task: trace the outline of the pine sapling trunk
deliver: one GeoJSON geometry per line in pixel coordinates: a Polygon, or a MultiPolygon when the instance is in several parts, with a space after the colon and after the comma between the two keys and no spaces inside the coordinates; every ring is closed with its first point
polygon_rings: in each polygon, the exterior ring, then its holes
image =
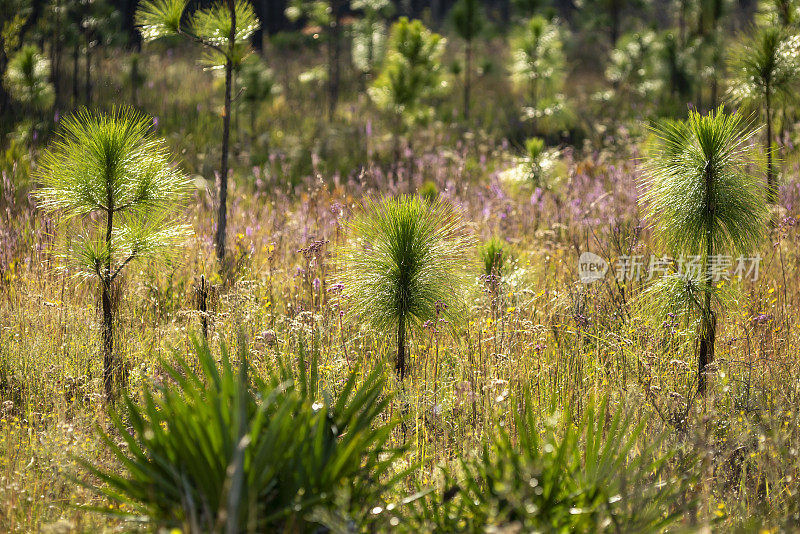
{"type": "Polygon", "coordinates": [[[707,382],[705,374],[706,366],[713,362],[714,358],[716,322],[716,317],[715,313],[711,308],[711,295],[709,290],[705,291],[703,317],[701,323],[701,334],[698,361],[698,392],[704,395],[706,391],[707,382]]]}
{"type": "Polygon", "coordinates": [[[102,332],[103,352],[103,379],[105,398],[106,402],[113,402],[113,370],[114,366],[113,355],[113,312],[111,300],[111,243],[113,227],[113,216],[114,210],[112,193],[109,191],[107,200],[108,204],[107,217],[106,239],[107,255],[101,278],[101,301],[103,316],[102,332]]]}
{"type": "Polygon", "coordinates": [[[103,280],[101,297],[102,303],[103,320],[102,331],[103,353],[103,378],[104,390],[106,402],[113,402],[113,368],[114,364],[113,357],[113,316],[110,292],[110,284],[103,280]]]}
{"type": "Polygon", "coordinates": [[[772,153],[772,129],[771,88],[767,86],[765,96],[766,126],[766,140],[765,144],[767,159],[767,172],[768,202],[773,203],[777,202],[777,190],[774,173],[772,153]]]}
{"type": "Polygon", "coordinates": [[[401,315],[398,322],[397,343],[397,356],[395,369],[401,381],[404,380],[407,369],[405,353],[406,346],[405,337],[405,318],[401,315]]]}
{"type": "Polygon", "coordinates": [[[706,366],[714,360],[714,352],[716,321],[715,313],[712,309],[711,296],[711,289],[713,282],[711,267],[714,253],[713,238],[713,227],[715,216],[714,180],[714,169],[711,161],[706,162],[705,177],[707,220],[708,224],[706,232],[705,277],[704,299],[703,303],[698,360],[698,392],[704,395],[706,391],[706,379],[705,374],[706,366]]]}
{"type": "Polygon", "coordinates": [[[228,159],[231,109],[232,71],[233,66],[231,56],[235,42],[235,32],[236,20],[234,0],[228,0],[227,4],[231,15],[231,27],[228,40],[228,52],[225,65],[225,92],[223,124],[222,146],[217,227],[215,239],[217,259],[221,265],[225,257],[228,175],[228,159]]]}

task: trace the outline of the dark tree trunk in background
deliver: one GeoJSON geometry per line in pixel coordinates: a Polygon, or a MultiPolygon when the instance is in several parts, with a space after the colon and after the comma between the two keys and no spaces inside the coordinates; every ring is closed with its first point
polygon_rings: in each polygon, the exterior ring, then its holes
{"type": "Polygon", "coordinates": [[[50,59],[52,67],[50,80],[53,85],[54,91],[54,98],[55,106],[57,109],[61,100],[60,83],[61,53],[61,33],[60,0],[56,0],[55,4],[56,18],[56,28],[51,42],[50,59]]]}
{"type": "Polygon", "coordinates": [[[714,67],[715,73],[712,78],[711,89],[710,104],[710,110],[716,109],[717,105],[718,93],[718,81],[716,73],[716,66],[714,67]]]}
{"type": "Polygon", "coordinates": [[[470,102],[471,76],[472,54],[472,40],[466,41],[465,56],[465,72],[464,95],[464,119],[469,120],[470,102]]]}
{"type": "Polygon", "coordinates": [[[679,19],[678,23],[679,31],[679,36],[681,48],[685,47],[686,43],[686,14],[688,6],[688,0],[681,0],[679,10],[679,19]]]}
{"type": "Polygon", "coordinates": [[[610,18],[611,18],[610,33],[611,47],[615,48],[619,37],[620,31],[621,6],[619,0],[612,0],[610,18]]]}
{"type": "Polygon", "coordinates": [[[78,104],[79,94],[79,44],[76,42],[73,49],[72,88],[72,94],[73,104],[76,105],[78,104]]]}
{"type": "Polygon", "coordinates": [[[138,51],[141,47],[141,33],[136,29],[135,22],[135,13],[139,0],[124,0],[124,6],[122,10],[123,14],[123,27],[128,36],[128,45],[138,51]]]}
{"type": "Polygon", "coordinates": [[[262,22],[263,27],[267,34],[272,35],[280,31],[288,29],[291,25],[285,15],[285,9],[287,4],[287,0],[263,0],[256,5],[263,5],[262,16],[259,17],[262,22]]]}
{"type": "Polygon", "coordinates": [[[435,29],[439,27],[441,19],[442,5],[442,0],[431,0],[429,5],[430,5],[431,24],[435,29]]]}
{"type": "Polygon", "coordinates": [[[341,23],[342,9],[341,0],[331,0],[332,19],[330,28],[328,48],[328,111],[328,118],[329,122],[333,120],[338,101],[340,81],[341,32],[341,23]]]}
{"type": "Polygon", "coordinates": [[[89,43],[87,42],[86,54],[85,59],[85,93],[86,105],[90,106],[92,102],[92,94],[91,71],[91,48],[89,43]]]}
{"type": "MultiPolygon", "coordinates": [[[[232,61],[229,54],[225,64],[225,94],[223,124],[222,149],[219,190],[217,226],[215,241],[217,258],[221,267],[225,257],[227,207],[228,171],[228,159],[230,128],[231,108],[232,73],[232,61]]],[[[235,35],[236,21],[234,0],[226,0],[232,21],[229,37],[228,54],[232,51],[235,41],[235,35]]]]}
{"type": "MultiPolygon", "coordinates": [[[[3,83],[0,83],[0,115],[4,115],[10,111],[10,98],[3,83]]],[[[4,76],[7,66],[8,59],[5,53],[5,45],[4,40],[0,36],[0,76],[4,76]]]]}

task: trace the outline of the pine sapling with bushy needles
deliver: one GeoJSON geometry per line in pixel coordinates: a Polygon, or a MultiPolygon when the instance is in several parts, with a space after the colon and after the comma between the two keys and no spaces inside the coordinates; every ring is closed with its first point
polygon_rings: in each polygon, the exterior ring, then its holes
{"type": "Polygon", "coordinates": [[[720,255],[733,252],[747,254],[757,247],[767,224],[767,211],[762,178],[758,171],[761,167],[761,161],[753,141],[757,131],[748,119],[738,113],[726,114],[721,107],[707,116],[691,111],[686,121],[665,120],[654,125],[652,142],[646,147],[644,193],[640,199],[657,241],[664,245],[674,255],[699,257],[703,268],[696,277],[688,270],[664,277],[651,286],[647,292],[657,303],[666,304],[668,309],[659,308],[665,313],[695,310],[699,313],[698,391],[705,392],[705,367],[713,361],[717,321],[716,296],[719,279],[713,273],[712,264],[720,255]]]}
{"type": "Polygon", "coordinates": [[[221,147],[221,163],[218,192],[217,221],[215,244],[218,261],[222,264],[225,257],[225,245],[226,241],[230,122],[232,110],[233,71],[240,66],[249,53],[248,41],[261,24],[248,0],[228,0],[194,12],[184,21],[184,14],[189,0],[145,0],[137,7],[136,22],[145,41],[151,41],[169,36],[180,35],[203,46],[209,53],[207,59],[212,68],[224,67],[225,79],[225,90],[221,147]]]}
{"type": "Polygon", "coordinates": [[[170,247],[184,244],[190,233],[190,226],[176,222],[179,207],[188,190],[189,182],[173,162],[162,139],[151,134],[152,118],[130,109],[115,109],[109,115],[83,110],[63,120],[60,134],[41,157],[38,178],[43,187],[34,192],[41,208],[48,212],[59,214],[65,224],[66,244],[65,260],[80,276],[98,280],[102,313],[103,381],[106,401],[113,400],[114,359],[113,342],[114,308],[112,298],[115,283],[127,265],[133,261],[147,258],[164,259],[170,247]]]}
{"type": "Polygon", "coordinates": [[[412,327],[429,320],[437,320],[442,313],[442,304],[447,305],[443,315],[451,319],[463,309],[463,290],[468,269],[472,241],[460,216],[450,204],[440,199],[429,201],[416,196],[403,196],[367,202],[364,211],[350,223],[352,238],[343,255],[345,263],[344,291],[352,298],[352,312],[368,320],[380,331],[396,334],[397,348],[395,369],[402,380],[408,372],[406,353],[407,335],[412,327]]]}

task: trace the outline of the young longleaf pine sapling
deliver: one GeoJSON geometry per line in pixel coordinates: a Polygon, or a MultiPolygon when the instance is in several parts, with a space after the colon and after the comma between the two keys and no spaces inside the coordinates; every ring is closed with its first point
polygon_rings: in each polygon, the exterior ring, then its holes
{"type": "Polygon", "coordinates": [[[145,42],[173,35],[180,35],[203,46],[210,52],[212,66],[225,68],[225,90],[221,147],[221,165],[219,179],[217,225],[215,239],[217,257],[221,265],[225,256],[228,178],[229,164],[228,160],[232,98],[233,70],[239,66],[249,53],[248,40],[261,25],[250,3],[245,0],[226,0],[209,8],[195,11],[185,21],[183,16],[189,0],[145,0],[139,6],[136,13],[136,21],[145,42]]]}
{"type": "Polygon", "coordinates": [[[800,40],[797,36],[791,37],[781,28],[773,26],[758,31],[739,46],[732,55],[731,68],[733,75],[730,97],[735,103],[763,110],[766,127],[764,142],[767,158],[767,176],[768,200],[773,203],[777,201],[777,182],[773,159],[773,114],[777,107],[795,99],[800,79],[800,60],[798,56],[800,40]]]}
{"type": "Polygon", "coordinates": [[[378,331],[397,338],[395,368],[400,380],[404,378],[409,368],[406,356],[408,334],[413,326],[440,319],[443,308],[447,319],[452,319],[463,307],[463,290],[467,285],[465,278],[468,270],[472,241],[460,216],[450,204],[440,199],[429,201],[416,196],[405,196],[367,202],[364,212],[351,222],[352,239],[344,254],[346,269],[343,288],[352,305],[352,312],[371,322],[378,331]]]}
{"type": "Polygon", "coordinates": [[[660,279],[645,292],[654,299],[655,308],[666,312],[698,317],[698,391],[705,393],[705,367],[713,361],[717,322],[717,315],[722,275],[715,273],[714,264],[725,253],[751,254],[763,235],[767,222],[767,210],[762,177],[758,172],[761,162],[753,141],[756,132],[748,120],[738,113],[727,114],[720,108],[706,116],[692,111],[686,121],[669,120],[658,123],[653,129],[654,139],[646,149],[644,191],[641,199],[646,217],[652,226],[655,238],[675,257],[699,257],[703,270],[693,274],[690,269],[660,279]]]}
{"type": "Polygon", "coordinates": [[[102,314],[103,384],[107,401],[113,400],[114,361],[113,348],[114,309],[112,298],[115,283],[127,265],[133,261],[147,258],[164,259],[170,247],[183,244],[191,232],[189,227],[176,221],[179,208],[188,190],[189,182],[172,161],[163,140],[151,134],[152,118],[129,109],[116,109],[108,115],[83,110],[63,120],[58,136],[41,157],[38,178],[43,186],[34,193],[41,208],[48,212],[60,214],[66,233],[65,260],[79,275],[96,280],[99,286],[102,314]]]}

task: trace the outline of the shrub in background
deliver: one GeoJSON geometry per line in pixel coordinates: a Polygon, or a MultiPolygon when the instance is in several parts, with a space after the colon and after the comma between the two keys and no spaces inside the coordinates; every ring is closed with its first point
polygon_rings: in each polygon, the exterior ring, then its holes
{"type": "Polygon", "coordinates": [[[376,106],[388,114],[392,119],[395,150],[395,158],[399,159],[400,139],[406,128],[417,121],[429,119],[433,114],[432,101],[441,94],[446,87],[443,79],[441,65],[446,41],[441,35],[431,32],[418,20],[409,21],[406,17],[402,17],[392,26],[385,57],[381,70],[373,84],[369,89],[369,93],[376,106]]]}
{"type": "Polygon", "coordinates": [[[800,36],[790,36],[783,28],[771,26],[760,30],[740,44],[732,55],[731,66],[732,73],[731,98],[736,103],[763,110],[766,127],[764,146],[767,158],[767,176],[768,200],[773,203],[777,201],[777,181],[773,163],[773,113],[782,106],[795,99],[800,79],[800,60],[798,56],[800,49],[800,36]]]}

